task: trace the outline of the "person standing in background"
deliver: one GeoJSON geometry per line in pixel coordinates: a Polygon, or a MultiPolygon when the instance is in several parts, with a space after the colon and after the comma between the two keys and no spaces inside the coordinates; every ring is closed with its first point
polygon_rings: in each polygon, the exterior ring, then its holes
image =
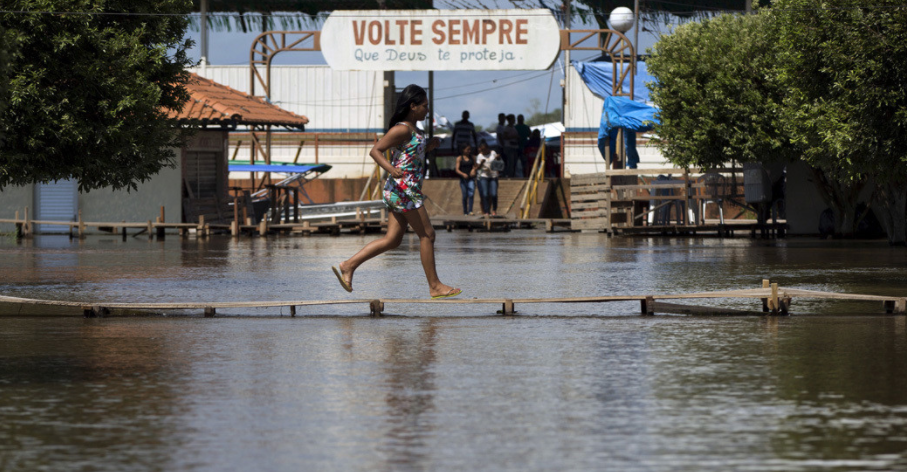
{"type": "Polygon", "coordinates": [[[476,159],[476,164],[478,179],[478,184],[482,207],[483,216],[495,216],[497,207],[497,192],[499,171],[503,168],[503,162],[494,150],[490,149],[485,140],[481,140],[478,149],[479,153],[476,159]]]}
{"type": "Polygon", "coordinates": [[[468,145],[475,149],[477,148],[478,142],[474,124],[469,121],[470,114],[468,110],[464,110],[462,113],[462,119],[455,123],[453,133],[451,137],[451,149],[462,150],[463,146],[468,145]]]}
{"type": "Polygon", "coordinates": [[[476,162],[472,154],[473,147],[467,144],[462,146],[460,154],[457,158],[455,167],[455,171],[460,178],[460,186],[462,195],[463,215],[473,215],[473,205],[475,189],[476,162]]]}
{"type": "Polygon", "coordinates": [[[529,126],[524,123],[524,116],[521,114],[517,116],[517,124],[514,126],[518,134],[518,162],[521,167],[521,172],[523,176],[528,176],[529,168],[527,167],[528,157],[526,154],[526,146],[531,134],[531,130],[529,126]]]}
{"type": "Polygon", "coordinates": [[[495,129],[496,146],[495,149],[498,155],[502,155],[503,151],[503,136],[505,132],[506,126],[505,121],[507,116],[503,113],[498,114],[498,124],[495,129]]]}
{"type": "Polygon", "coordinates": [[[500,142],[503,138],[502,145],[505,166],[504,177],[523,177],[522,172],[518,176],[515,169],[518,161],[519,143],[519,135],[515,127],[515,116],[511,114],[506,116],[507,123],[503,130],[503,135],[498,137],[500,142]]]}

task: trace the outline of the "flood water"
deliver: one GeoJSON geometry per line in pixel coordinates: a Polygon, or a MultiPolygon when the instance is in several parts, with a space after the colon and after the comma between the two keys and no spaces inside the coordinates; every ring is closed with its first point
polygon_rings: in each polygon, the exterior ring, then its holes
{"type": "MultiPolygon", "coordinates": [[[[387,304],[383,318],[369,318],[367,304],[299,308],[296,318],[284,310],[220,310],[214,319],[192,312],[90,319],[49,315],[40,310],[4,307],[0,319],[0,471],[431,470],[810,471],[907,470],[907,316],[885,315],[879,302],[846,303],[795,299],[790,317],[639,315],[639,303],[517,305],[518,316],[497,316],[493,305],[387,304]]],[[[685,292],[757,288],[765,277],[784,286],[819,290],[906,296],[907,250],[884,243],[804,240],[620,238],[523,230],[506,233],[438,232],[438,268],[444,282],[463,288],[465,297],[525,298],[685,292]]],[[[157,240],[93,236],[81,241],[45,236],[21,243],[0,238],[0,295],[93,302],[136,302],[425,298],[429,295],[419,261],[417,239],[409,234],[400,248],[365,264],[356,274],[353,294],[343,292],[329,268],[375,236],[157,240]]],[[[718,300],[709,304],[758,310],[758,301],[718,300]]]]}

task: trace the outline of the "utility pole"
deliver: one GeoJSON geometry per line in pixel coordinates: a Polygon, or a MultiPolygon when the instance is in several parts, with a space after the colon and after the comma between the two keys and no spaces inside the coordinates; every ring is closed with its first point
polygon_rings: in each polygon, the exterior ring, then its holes
{"type": "MultiPolygon", "coordinates": [[[[565,56],[564,69],[564,79],[562,89],[561,121],[566,127],[567,95],[567,74],[569,73],[570,61],[570,50],[568,49],[564,51],[565,56]]],[[[565,30],[569,31],[571,24],[571,17],[570,12],[571,4],[571,0],[564,0],[564,13],[563,24],[565,30]]],[[[569,33],[567,33],[567,39],[569,43],[569,33]]]]}
{"type": "Polygon", "coordinates": [[[636,62],[638,61],[639,51],[639,25],[640,21],[639,8],[639,0],[634,0],[634,34],[633,45],[635,53],[633,59],[634,63],[633,64],[634,80],[635,82],[636,62]]]}
{"type": "Polygon", "coordinates": [[[208,42],[207,19],[208,0],[200,0],[200,43],[201,53],[200,64],[202,67],[202,75],[205,76],[205,68],[208,64],[208,42]]]}

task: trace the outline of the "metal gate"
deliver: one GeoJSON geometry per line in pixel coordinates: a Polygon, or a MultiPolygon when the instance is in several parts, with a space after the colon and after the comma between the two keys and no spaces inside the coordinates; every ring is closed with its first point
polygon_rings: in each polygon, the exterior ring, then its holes
{"type": "MultiPolygon", "coordinates": [[[[77,220],[78,204],[77,180],[73,179],[67,179],[36,185],[35,190],[35,220],[68,222],[77,220]]],[[[69,233],[69,227],[57,225],[36,225],[35,233],[69,233]]]]}

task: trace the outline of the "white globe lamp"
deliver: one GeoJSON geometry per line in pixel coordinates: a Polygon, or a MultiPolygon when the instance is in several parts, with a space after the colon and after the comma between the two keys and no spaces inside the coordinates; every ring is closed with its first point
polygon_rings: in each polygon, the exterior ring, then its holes
{"type": "Polygon", "coordinates": [[[612,29],[624,33],[628,31],[633,27],[635,20],[634,15],[632,10],[626,7],[617,7],[610,13],[609,20],[612,29]]]}

